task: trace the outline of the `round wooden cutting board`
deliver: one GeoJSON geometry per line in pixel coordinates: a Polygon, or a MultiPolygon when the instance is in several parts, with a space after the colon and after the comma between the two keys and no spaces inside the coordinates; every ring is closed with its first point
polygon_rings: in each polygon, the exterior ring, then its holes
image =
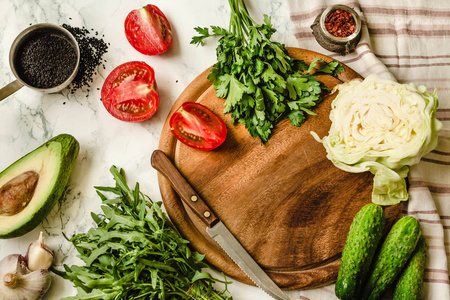
{"type": "MultiPolygon", "coordinates": [[[[369,172],[356,174],[345,172],[337,168],[327,159],[324,147],[311,136],[310,132],[314,131],[321,137],[327,135],[331,124],[329,118],[330,104],[335,95],[326,94],[324,100],[314,111],[318,116],[309,116],[306,122],[299,127],[293,127],[287,119],[278,124],[268,142],[262,145],[258,138],[252,138],[242,124],[232,126],[230,116],[222,113],[224,100],[216,97],[211,83],[207,79],[210,70],[206,70],[188,86],[175,103],[165,123],[161,136],[159,148],[171,158],[187,180],[273,280],[283,289],[304,289],[326,285],[336,280],[340,262],[340,257],[351,222],[361,207],[370,202],[373,176],[369,172]],[[226,141],[217,149],[210,151],[199,151],[179,143],[171,133],[169,127],[169,120],[173,112],[185,101],[196,101],[208,107],[223,119],[228,129],[226,141]]],[[[168,215],[182,234],[198,252],[204,253],[209,264],[234,279],[249,284],[253,284],[248,278],[205,231],[206,227],[196,215],[184,205],[167,180],[159,173],[158,178],[163,201],[168,215]]],[[[339,74],[339,79],[328,76],[317,77],[331,90],[335,85],[361,76],[344,65],[346,72],[339,74]]],[[[333,60],[318,53],[296,48],[288,48],[289,55],[309,63],[318,56],[327,61],[333,60]]],[[[388,229],[399,216],[402,208],[401,204],[385,208],[388,229]]]]}

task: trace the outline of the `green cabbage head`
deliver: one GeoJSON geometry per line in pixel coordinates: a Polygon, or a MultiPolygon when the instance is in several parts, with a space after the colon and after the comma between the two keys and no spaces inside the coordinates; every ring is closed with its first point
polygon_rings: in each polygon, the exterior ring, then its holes
{"type": "Polygon", "coordinates": [[[336,167],[349,172],[361,172],[370,171],[374,176],[372,196],[372,202],[381,205],[392,205],[408,199],[408,194],[405,180],[409,171],[409,166],[416,164],[420,161],[421,157],[436,147],[437,141],[437,133],[442,127],[442,123],[435,117],[438,100],[436,90],[432,93],[428,92],[425,86],[416,86],[412,83],[402,84],[389,80],[380,78],[373,73],[363,80],[354,80],[337,86],[338,94],[333,101],[330,116],[332,123],[328,135],[321,139],[313,132],[317,140],[322,142],[327,152],[327,158],[331,160],[336,167]]]}

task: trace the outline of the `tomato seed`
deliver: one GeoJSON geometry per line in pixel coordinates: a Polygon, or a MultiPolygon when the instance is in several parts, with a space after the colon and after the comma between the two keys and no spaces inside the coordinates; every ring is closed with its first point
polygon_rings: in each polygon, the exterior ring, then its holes
{"type": "Polygon", "coordinates": [[[133,79],[137,79],[143,77],[146,72],[147,71],[136,69],[132,69],[134,70],[128,70],[125,72],[121,73],[113,83],[113,86],[116,87],[120,85],[126,79],[131,76],[133,76],[133,79]]]}
{"type": "Polygon", "coordinates": [[[186,132],[181,125],[181,124],[178,123],[178,128],[181,134],[186,137],[192,140],[197,142],[201,142],[203,139],[199,136],[186,132]]]}
{"type": "Polygon", "coordinates": [[[143,105],[137,105],[131,102],[124,102],[126,103],[119,104],[115,107],[118,109],[124,112],[135,114],[137,114],[145,112],[145,109],[143,105]]]}
{"type": "Polygon", "coordinates": [[[158,15],[159,23],[161,27],[161,35],[163,40],[165,40],[167,36],[169,30],[168,29],[166,24],[164,20],[161,16],[158,15]]]}
{"type": "Polygon", "coordinates": [[[206,113],[205,112],[194,107],[190,108],[199,115],[201,116],[201,118],[208,122],[212,122],[210,116],[206,113]]]}

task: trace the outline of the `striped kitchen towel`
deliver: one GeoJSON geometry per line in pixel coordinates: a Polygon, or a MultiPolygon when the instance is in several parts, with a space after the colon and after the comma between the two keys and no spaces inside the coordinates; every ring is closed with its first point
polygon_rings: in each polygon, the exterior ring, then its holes
{"type": "MultiPolygon", "coordinates": [[[[313,1],[295,0],[287,0],[294,34],[298,41],[298,47],[320,52],[336,59],[348,65],[364,77],[373,73],[385,78],[394,79],[401,83],[411,82],[417,85],[425,85],[431,93],[436,87],[440,101],[437,116],[443,123],[443,128],[439,133],[439,139],[437,148],[424,157],[418,165],[412,167],[409,178],[410,184],[410,198],[405,207],[404,214],[415,216],[420,222],[429,247],[423,294],[423,299],[449,300],[450,296],[449,274],[450,236],[450,1],[405,0],[391,1],[378,0],[366,1],[347,1],[317,0],[313,1]],[[354,52],[343,56],[325,50],[315,40],[310,27],[317,15],[330,5],[344,4],[356,10],[361,17],[363,28],[361,40],[354,52]]],[[[333,284],[322,288],[299,292],[295,299],[336,299],[333,284]]]]}

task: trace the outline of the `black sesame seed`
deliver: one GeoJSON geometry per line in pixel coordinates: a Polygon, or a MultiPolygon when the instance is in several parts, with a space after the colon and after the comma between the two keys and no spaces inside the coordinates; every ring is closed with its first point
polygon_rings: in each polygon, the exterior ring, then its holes
{"type": "Polygon", "coordinates": [[[37,33],[21,44],[17,51],[15,62],[19,76],[22,80],[31,86],[38,88],[50,88],[55,87],[61,84],[70,77],[76,66],[76,61],[77,57],[75,49],[65,37],[58,33],[48,30],[42,30],[37,33]]]}
{"type": "MultiPolygon", "coordinates": [[[[90,88],[90,82],[93,82],[93,75],[97,75],[96,68],[102,64],[102,56],[108,51],[108,44],[103,39],[91,36],[90,31],[83,26],[82,28],[74,27],[67,24],[61,25],[70,32],[71,32],[77,41],[80,49],[81,56],[78,74],[70,86],[71,91],[73,92],[86,86],[90,88]]],[[[90,30],[94,32],[94,29],[90,30]]]]}

